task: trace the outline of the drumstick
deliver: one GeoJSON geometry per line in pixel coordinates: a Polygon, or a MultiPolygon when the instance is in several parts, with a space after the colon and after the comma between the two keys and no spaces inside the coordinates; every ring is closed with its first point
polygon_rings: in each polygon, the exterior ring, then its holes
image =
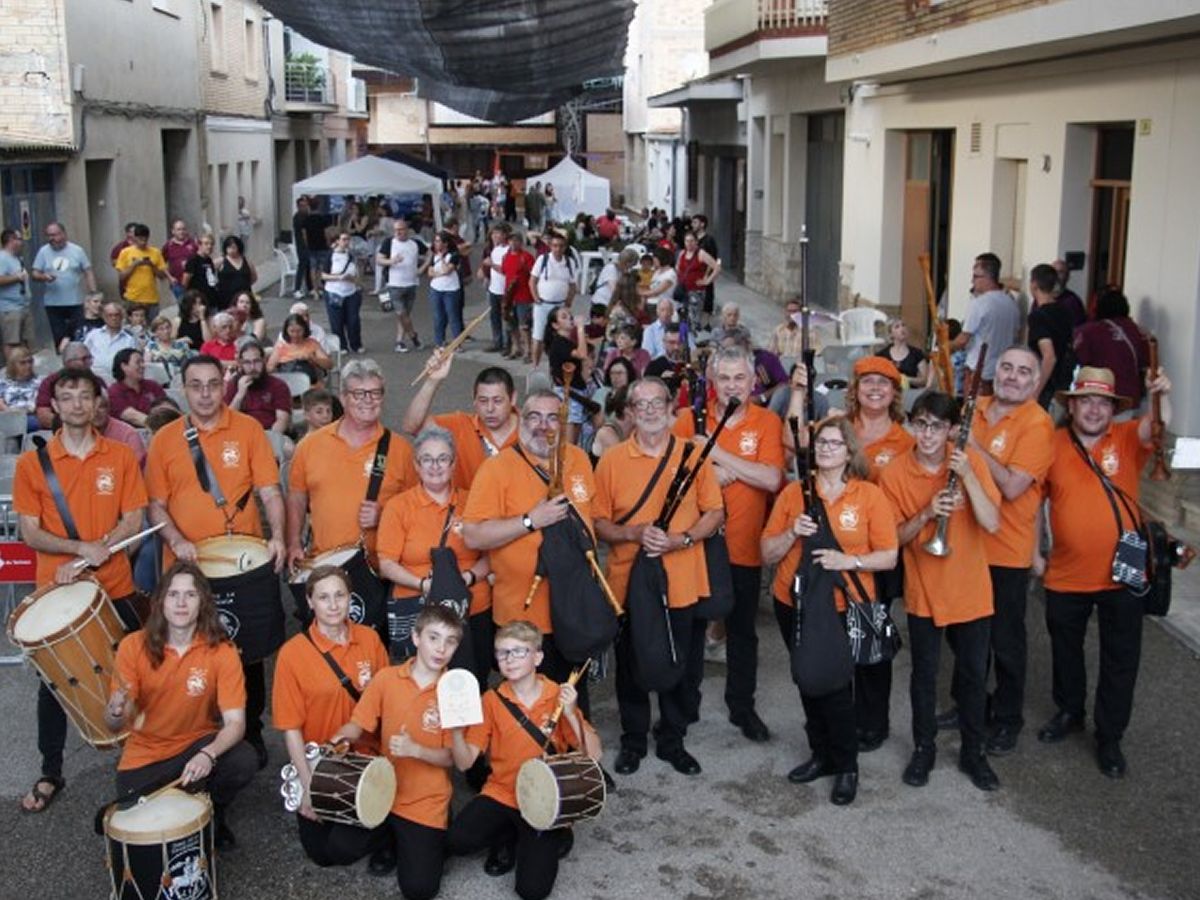
{"type": "Polygon", "coordinates": [[[136,797],[139,803],[148,801],[157,797],[169,789],[180,787],[183,776],[179,776],[157,787],[150,794],[142,795],[145,786],[135,788],[124,793],[100,806],[94,816],[93,824],[95,833],[100,836],[104,836],[104,821],[111,809],[136,797]]]}
{"type": "Polygon", "coordinates": [[[247,554],[243,553],[235,557],[221,554],[201,554],[197,556],[197,560],[201,562],[222,562],[235,565],[240,573],[253,568],[253,561],[248,558],[247,554]]]}
{"type": "MultiPolygon", "coordinates": [[[[145,537],[156,532],[164,527],[166,523],[162,522],[135,534],[116,543],[108,547],[109,553],[115,553],[145,537]]],[[[72,564],[75,569],[82,569],[88,567],[89,563],[84,559],[78,559],[72,564]]]]}
{"type": "Polygon", "coordinates": [[[594,550],[586,550],[585,555],[609,603],[618,617],[622,615],[623,611],[618,603],[606,578],[596,559],[594,550]]]}
{"type": "MultiPolygon", "coordinates": [[[[564,701],[560,698],[548,722],[546,740],[543,749],[547,749],[551,742],[553,733],[564,710],[564,701]]],[[[572,671],[567,680],[566,684],[573,687],[592,664],[590,657],[578,668],[572,671]]]]}
{"type": "Polygon", "coordinates": [[[469,322],[463,329],[443,350],[441,356],[435,355],[430,358],[425,367],[411,383],[409,387],[414,387],[422,381],[448,355],[452,355],[468,337],[471,331],[490,315],[490,309],[485,309],[481,314],[469,322]]]}

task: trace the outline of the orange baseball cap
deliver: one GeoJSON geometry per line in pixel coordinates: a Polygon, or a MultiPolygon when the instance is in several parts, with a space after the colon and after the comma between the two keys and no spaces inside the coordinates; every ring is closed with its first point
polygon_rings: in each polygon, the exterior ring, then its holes
{"type": "Polygon", "coordinates": [[[853,373],[857,379],[868,374],[878,374],[889,378],[899,387],[901,383],[901,375],[892,361],[883,357],[871,355],[859,358],[854,364],[853,373]]]}

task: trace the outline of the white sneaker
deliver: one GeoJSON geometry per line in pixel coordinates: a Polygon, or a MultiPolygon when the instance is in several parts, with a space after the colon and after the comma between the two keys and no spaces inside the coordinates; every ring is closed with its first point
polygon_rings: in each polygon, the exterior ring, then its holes
{"type": "Polygon", "coordinates": [[[726,642],[723,640],[714,640],[706,639],[704,653],[704,661],[720,664],[726,664],[726,642]]]}
{"type": "Polygon", "coordinates": [[[306,296],[306,292],[302,290],[294,290],[292,294],[293,298],[298,300],[302,299],[306,296]]]}
{"type": "Polygon", "coordinates": [[[406,353],[409,349],[403,340],[396,342],[394,348],[394,352],[399,353],[406,353]]]}

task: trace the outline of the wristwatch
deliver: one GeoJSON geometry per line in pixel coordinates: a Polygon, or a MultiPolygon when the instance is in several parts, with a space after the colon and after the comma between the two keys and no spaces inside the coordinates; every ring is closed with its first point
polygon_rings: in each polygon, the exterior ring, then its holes
{"type": "Polygon", "coordinates": [[[861,559],[859,556],[854,557],[855,570],[863,570],[863,564],[861,559]]]}
{"type": "Polygon", "coordinates": [[[535,526],[530,515],[527,513],[522,516],[522,524],[527,531],[531,533],[536,530],[535,526]]]}
{"type": "Polygon", "coordinates": [[[685,532],[682,534],[683,546],[685,548],[690,548],[694,546],[695,540],[689,533],[685,532]]]}

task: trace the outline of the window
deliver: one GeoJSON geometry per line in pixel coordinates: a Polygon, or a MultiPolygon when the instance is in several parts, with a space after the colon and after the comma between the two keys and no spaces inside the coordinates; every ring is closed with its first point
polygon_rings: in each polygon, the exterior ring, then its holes
{"type": "Polygon", "coordinates": [[[258,23],[254,18],[247,16],[244,21],[244,76],[247,81],[257,82],[259,78],[259,34],[258,23]]]}
{"type": "Polygon", "coordinates": [[[210,7],[211,18],[210,23],[210,47],[211,53],[210,68],[215,72],[225,72],[225,28],[223,3],[211,2],[210,7]]]}

